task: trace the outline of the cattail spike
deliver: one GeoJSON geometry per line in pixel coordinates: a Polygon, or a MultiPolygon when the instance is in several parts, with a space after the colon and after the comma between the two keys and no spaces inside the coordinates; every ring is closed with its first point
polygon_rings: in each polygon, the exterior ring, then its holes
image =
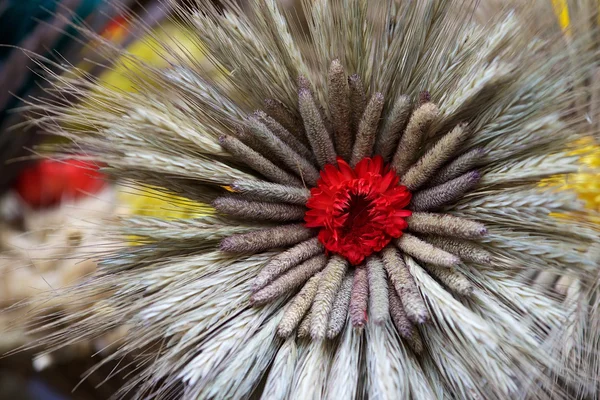
{"type": "Polygon", "coordinates": [[[280,337],[289,337],[299,324],[304,316],[310,308],[316,293],[320,277],[318,274],[309,279],[297,295],[289,303],[280,322],[279,323],[277,332],[280,337]]]}
{"type": "Polygon", "coordinates": [[[312,162],[298,154],[289,146],[276,136],[262,123],[254,116],[250,116],[247,122],[249,128],[254,134],[267,148],[269,152],[269,157],[273,157],[277,159],[287,166],[289,170],[294,172],[310,185],[314,186],[319,178],[319,172],[314,166],[312,162]]]}
{"type": "Polygon", "coordinates": [[[431,96],[429,91],[425,90],[420,92],[418,98],[418,106],[421,106],[427,103],[431,102],[431,96]]]}
{"type": "Polygon", "coordinates": [[[257,306],[265,304],[276,299],[301,285],[314,275],[323,269],[326,263],[326,255],[319,255],[308,260],[288,271],[284,274],[262,289],[252,295],[250,299],[250,304],[257,306]]]}
{"type": "Polygon", "coordinates": [[[401,300],[399,296],[395,290],[389,290],[388,296],[389,302],[389,313],[394,324],[398,332],[401,337],[407,339],[411,337],[415,328],[411,321],[409,320],[401,300]]]}
{"type": "Polygon", "coordinates": [[[291,268],[323,252],[324,248],[317,238],[313,238],[298,244],[283,252],[273,257],[261,270],[253,282],[253,292],[261,289],[282,274],[286,272],[291,268]]]}
{"type": "Polygon", "coordinates": [[[376,256],[370,256],[367,261],[367,268],[369,284],[369,317],[371,322],[380,325],[384,324],[387,320],[389,313],[388,286],[383,263],[380,257],[376,256]]]}
{"type": "Polygon", "coordinates": [[[376,140],[374,153],[382,156],[385,162],[389,162],[398,144],[399,139],[405,127],[411,112],[411,104],[410,97],[402,94],[396,101],[389,115],[384,122],[384,125],[376,140]]]}
{"type": "Polygon", "coordinates": [[[252,180],[236,181],[231,185],[231,189],[235,192],[254,200],[261,200],[275,202],[281,202],[299,205],[305,205],[310,197],[310,192],[308,189],[282,185],[264,181],[252,180]]]}
{"type": "Polygon", "coordinates": [[[461,145],[468,136],[469,132],[465,124],[459,124],[450,132],[445,135],[414,164],[401,178],[401,183],[406,186],[410,191],[415,191],[427,182],[431,177],[435,176],[440,167],[457,152],[461,145]]]}
{"type": "Polygon", "coordinates": [[[304,123],[307,135],[313,151],[319,165],[322,169],[326,164],[335,164],[336,160],[336,155],[334,147],[326,127],[310,91],[306,89],[300,89],[299,94],[299,107],[304,123]]]}
{"type": "Polygon", "coordinates": [[[429,271],[429,273],[435,277],[441,282],[450,290],[460,295],[467,296],[472,294],[473,290],[473,286],[469,280],[461,273],[454,268],[447,268],[429,264],[424,264],[425,269],[429,271]]]}
{"type": "Polygon", "coordinates": [[[353,74],[348,79],[349,90],[350,94],[351,116],[352,133],[356,135],[358,131],[361,120],[367,104],[366,93],[362,80],[357,74],[353,74]]]}
{"type": "Polygon", "coordinates": [[[228,196],[218,198],[213,202],[213,206],[218,212],[242,219],[262,221],[298,221],[303,219],[306,209],[304,206],[288,204],[250,201],[228,196]]]}
{"type": "Polygon", "coordinates": [[[477,185],[481,177],[480,173],[476,171],[471,171],[447,182],[437,186],[417,192],[412,198],[410,208],[415,211],[431,211],[456,201],[463,197],[465,193],[469,191],[477,185]]]}
{"type": "Polygon", "coordinates": [[[406,265],[396,248],[392,246],[388,246],[382,252],[384,267],[388,275],[390,281],[400,298],[405,311],[410,321],[414,323],[421,324],[425,323],[429,318],[429,314],[425,304],[420,294],[415,282],[406,265]]]}
{"type": "Polygon", "coordinates": [[[255,111],[254,116],[268,128],[271,132],[285,143],[297,153],[303,157],[311,161],[315,161],[313,152],[308,148],[299,140],[277,121],[262,111],[255,111]]]}
{"type": "Polygon", "coordinates": [[[366,265],[363,264],[355,268],[354,278],[351,295],[349,310],[351,322],[355,328],[363,328],[367,321],[367,311],[369,296],[369,285],[367,269],[366,265]]]}
{"type": "Polygon", "coordinates": [[[280,101],[272,99],[267,99],[264,103],[267,114],[280,124],[291,133],[301,142],[305,142],[307,138],[304,131],[302,123],[299,118],[293,115],[280,101]]]}
{"type": "Polygon", "coordinates": [[[471,220],[444,214],[440,214],[421,212],[413,212],[411,216],[406,219],[410,231],[427,234],[439,234],[439,235],[465,239],[479,239],[488,232],[483,224],[471,220]]]}
{"type": "Polygon", "coordinates": [[[434,246],[459,257],[462,261],[466,261],[484,265],[490,265],[491,261],[491,254],[476,244],[463,240],[457,239],[434,235],[424,235],[424,240],[434,246]]]}
{"type": "Polygon", "coordinates": [[[407,233],[404,233],[399,239],[395,240],[395,243],[399,249],[415,258],[424,262],[443,267],[453,267],[460,264],[460,259],[456,256],[443,250],[437,248],[426,242],[421,240],[414,236],[407,233]]]}
{"type": "Polygon", "coordinates": [[[434,186],[442,184],[460,176],[476,167],[485,154],[484,150],[480,148],[476,148],[456,158],[446,166],[440,169],[432,179],[428,182],[428,186],[434,186]]]}
{"type": "Polygon", "coordinates": [[[301,90],[306,90],[310,92],[312,95],[313,91],[312,85],[306,76],[302,75],[299,75],[297,81],[298,89],[301,90]]]}
{"type": "Polygon", "coordinates": [[[340,256],[334,255],[329,261],[323,273],[315,299],[313,307],[314,309],[311,322],[311,337],[316,340],[324,339],[326,332],[330,313],[337,293],[340,287],[348,266],[348,262],[340,256]]]}
{"type": "Polygon", "coordinates": [[[336,296],[329,318],[327,333],[327,338],[332,339],[338,336],[341,332],[345,324],[348,317],[350,301],[351,301],[352,286],[354,278],[353,273],[349,272],[344,278],[336,296]]]}
{"type": "Polygon", "coordinates": [[[421,354],[424,348],[423,341],[417,329],[415,328],[410,336],[411,337],[406,338],[408,344],[412,351],[416,354],[421,354]]]}
{"type": "Polygon", "coordinates": [[[357,163],[365,157],[369,157],[372,155],[378,127],[384,103],[384,96],[380,93],[375,93],[370,100],[366,108],[360,121],[358,131],[352,152],[352,156],[349,163],[354,167],[357,163]]]}
{"type": "Polygon", "coordinates": [[[237,139],[230,136],[220,136],[219,141],[221,145],[241,162],[273,181],[277,183],[302,187],[303,185],[299,179],[286,172],[258,153],[237,139]]]}
{"type": "Polygon", "coordinates": [[[351,156],[353,141],[353,137],[351,129],[351,120],[350,97],[347,77],[343,67],[338,60],[334,60],[331,64],[328,75],[329,103],[331,114],[336,152],[343,158],[347,160],[351,156]]]}
{"type": "Polygon", "coordinates": [[[315,231],[307,228],[302,224],[291,224],[273,227],[242,234],[238,234],[230,236],[222,240],[220,244],[220,249],[225,252],[246,253],[256,253],[275,248],[293,245],[309,239],[315,235],[315,231]]]}
{"type": "Polygon", "coordinates": [[[407,126],[400,140],[392,161],[392,167],[401,177],[405,173],[418,157],[422,141],[427,130],[439,112],[437,107],[434,103],[427,102],[416,109],[411,116],[407,126]]]}
{"type": "Polygon", "coordinates": [[[253,150],[262,155],[269,155],[270,153],[269,149],[265,143],[258,137],[249,130],[247,126],[241,125],[236,125],[234,130],[232,136],[239,140],[253,150]]]}
{"type": "Polygon", "coordinates": [[[306,338],[310,337],[310,331],[311,323],[314,311],[314,301],[312,306],[308,312],[301,321],[297,330],[297,337],[300,338],[306,338]]]}

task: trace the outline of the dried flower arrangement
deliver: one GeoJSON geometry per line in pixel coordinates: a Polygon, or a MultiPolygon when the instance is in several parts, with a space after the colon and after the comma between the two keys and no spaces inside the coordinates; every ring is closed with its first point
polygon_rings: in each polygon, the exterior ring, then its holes
{"type": "MultiPolygon", "coordinates": [[[[117,228],[119,233],[145,238],[141,246],[102,256],[98,274],[67,293],[84,302],[101,294],[105,299],[92,310],[64,316],[49,326],[68,326],[47,336],[47,343],[57,347],[124,324],[133,327],[113,359],[135,352],[139,371],[122,389],[141,398],[247,398],[254,394],[266,398],[576,398],[597,393],[597,339],[598,227],[582,219],[556,219],[551,213],[573,214],[586,210],[571,192],[539,188],[540,179],[579,171],[579,157],[571,155],[570,143],[589,134],[586,123],[573,116],[578,87],[589,73],[597,51],[585,47],[575,61],[541,37],[533,40],[511,13],[484,25],[472,23],[464,0],[432,0],[413,2],[345,0],[303,1],[306,26],[292,24],[273,0],[253,0],[242,10],[228,1],[222,9],[204,2],[176,8],[183,23],[194,26],[197,44],[223,73],[220,79],[209,81],[193,58],[180,53],[170,69],[145,68],[153,83],[132,94],[100,87],[92,80],[61,75],[54,80],[55,90],[77,99],[69,111],[47,102],[32,102],[31,109],[40,113],[39,124],[76,142],[63,153],[85,149],[88,158],[104,163],[108,173],[167,190],[214,207],[216,213],[188,220],[130,219],[117,228]],[[549,271],[580,283],[568,291],[532,285],[529,271],[549,271]]],[[[106,46],[107,57],[117,49],[106,46]]]]}

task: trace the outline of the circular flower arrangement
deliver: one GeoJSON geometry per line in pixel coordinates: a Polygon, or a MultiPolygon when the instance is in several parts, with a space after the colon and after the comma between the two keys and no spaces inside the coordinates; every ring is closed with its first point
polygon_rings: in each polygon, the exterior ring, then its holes
{"type": "Polygon", "coordinates": [[[390,314],[400,335],[409,340],[417,352],[423,348],[414,325],[425,323],[429,318],[429,313],[411,273],[415,260],[422,262],[428,272],[451,290],[463,295],[471,293],[472,285],[457,268],[463,257],[466,261],[490,262],[487,252],[472,242],[486,234],[486,229],[481,223],[434,211],[460,199],[478,183],[480,176],[473,168],[484,154],[480,149],[459,151],[471,132],[462,122],[446,132],[431,131],[431,126],[438,114],[438,107],[432,103],[428,92],[420,93],[415,107],[408,96],[400,96],[393,105],[389,119],[380,124],[385,98],[377,92],[367,101],[362,79],[356,75],[348,77],[339,60],[334,60],[329,68],[328,87],[331,121],[326,120],[316,103],[305,77],[299,79],[298,101],[302,123],[295,125],[298,137],[292,135],[293,127],[284,127],[287,118],[280,116],[287,111],[273,101],[271,113],[258,112],[250,116],[236,135],[221,137],[220,143],[240,161],[260,172],[272,181],[236,181],[230,186],[234,194],[218,198],[213,204],[219,212],[239,219],[277,221],[282,225],[228,237],[221,242],[221,249],[227,252],[254,253],[286,246],[292,246],[267,262],[253,283],[252,304],[261,305],[301,289],[290,302],[279,325],[279,334],[285,337],[295,332],[300,336],[310,335],[313,339],[334,338],[342,331],[348,314],[354,327],[363,327],[369,318],[368,301],[373,302],[370,318],[381,325],[390,314]],[[266,150],[260,154],[243,143],[244,134],[266,150]],[[439,137],[423,152],[423,145],[427,135],[439,137]],[[298,176],[290,176],[278,163],[283,163],[298,176]],[[348,161],[337,155],[346,153],[348,161]],[[322,167],[319,175],[314,163],[322,167]]]}
{"type": "Polygon", "coordinates": [[[127,324],[131,332],[113,358],[135,354],[142,369],[122,391],[135,390],[139,398],[294,398],[371,399],[572,398],[571,393],[597,394],[598,354],[598,228],[580,218],[554,218],[551,213],[576,214],[585,209],[573,193],[540,188],[542,178],[578,171],[578,157],[571,157],[568,144],[586,135],[574,107],[578,84],[588,75],[593,55],[583,51],[574,60],[522,28],[510,14],[483,27],[472,24],[463,0],[384,1],[320,0],[303,2],[306,24],[294,25],[273,0],[252,0],[242,10],[229,1],[224,8],[197,1],[198,11],[187,6],[176,9],[221,73],[218,80],[208,82],[199,63],[181,51],[170,69],[141,68],[153,82],[130,94],[97,86],[75,73],[58,76],[55,90],[68,92],[62,98],[80,100],[67,112],[53,100],[33,105],[46,129],[77,140],[70,152],[88,151],[87,157],[103,162],[107,173],[166,190],[214,207],[216,213],[187,220],[126,219],[115,229],[126,237],[134,236],[139,246],[101,255],[98,275],[67,293],[70,299],[103,299],[101,305],[52,324],[66,327],[46,340],[56,346],[127,324]],[[540,288],[530,277],[542,270],[558,278],[540,288]]]}

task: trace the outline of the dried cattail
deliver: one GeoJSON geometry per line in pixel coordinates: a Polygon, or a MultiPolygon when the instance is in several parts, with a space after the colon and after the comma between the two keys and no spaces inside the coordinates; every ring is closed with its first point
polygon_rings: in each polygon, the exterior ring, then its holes
{"type": "Polygon", "coordinates": [[[304,207],[295,205],[260,202],[250,201],[234,197],[220,197],[213,202],[214,208],[220,212],[238,218],[253,220],[282,221],[295,221],[303,219],[305,211],[304,207]]]}
{"type": "Polygon", "coordinates": [[[409,190],[413,191],[419,188],[431,179],[445,162],[452,157],[459,148],[467,136],[468,132],[465,125],[457,125],[451,132],[445,135],[429,150],[402,176],[401,183],[406,186],[409,190]]]}
{"type": "Polygon", "coordinates": [[[381,134],[377,137],[375,145],[374,154],[378,154],[382,156],[385,161],[389,162],[391,157],[396,150],[400,136],[404,129],[412,108],[411,102],[409,97],[405,95],[401,95],[395,102],[387,120],[385,122],[381,134]]]}
{"type": "Polygon", "coordinates": [[[277,183],[298,186],[302,186],[301,181],[275,165],[264,157],[233,137],[224,135],[219,140],[220,144],[232,154],[249,166],[266,177],[277,183]]]}
{"type": "Polygon", "coordinates": [[[477,171],[471,171],[447,182],[421,191],[417,193],[413,196],[411,204],[414,211],[429,211],[434,210],[458,200],[468,191],[470,190],[478,183],[481,176],[477,171]]]}
{"type": "Polygon", "coordinates": [[[329,261],[322,275],[314,302],[311,320],[311,336],[315,339],[321,339],[325,337],[329,315],[334,303],[336,294],[341,286],[342,281],[347,269],[347,261],[340,257],[334,256],[329,261]]]}
{"type": "Polygon", "coordinates": [[[228,252],[258,252],[274,248],[292,245],[311,238],[314,234],[312,230],[306,228],[301,224],[293,224],[274,227],[252,232],[251,233],[234,235],[223,239],[220,246],[221,250],[228,252]]]}
{"type": "Polygon", "coordinates": [[[316,256],[293,268],[276,279],[265,287],[254,293],[251,298],[251,302],[255,305],[260,305],[271,301],[285,294],[291,289],[295,288],[303,284],[305,281],[318,272],[322,270],[325,265],[326,260],[324,256],[316,256]]]}
{"type": "Polygon", "coordinates": [[[407,220],[411,231],[428,234],[436,234],[465,239],[478,239],[484,236],[488,232],[483,224],[470,220],[443,214],[439,214],[418,212],[414,212],[407,220]]]}
{"type": "Polygon", "coordinates": [[[350,160],[350,165],[355,166],[361,160],[366,157],[370,157],[372,154],[380,118],[384,103],[384,99],[382,93],[375,93],[372,97],[367,105],[359,124],[358,130],[352,153],[350,160]]]}
{"type": "Polygon", "coordinates": [[[248,196],[251,199],[256,200],[261,199],[267,201],[279,202],[304,205],[310,197],[310,193],[307,189],[256,180],[249,180],[245,181],[236,181],[231,185],[231,189],[235,192],[248,196]]]}
{"type": "Polygon", "coordinates": [[[360,77],[356,74],[349,76],[348,81],[350,96],[351,115],[352,131],[355,136],[358,131],[360,122],[361,120],[367,104],[365,89],[362,81],[360,77]]]}
{"type": "Polygon", "coordinates": [[[350,158],[353,144],[353,139],[352,126],[349,91],[347,77],[345,72],[339,60],[334,60],[331,65],[328,76],[329,102],[331,109],[332,118],[335,142],[335,146],[339,155],[345,159],[350,158]]]}
{"type": "Polygon", "coordinates": [[[319,275],[315,275],[307,281],[303,288],[300,291],[288,305],[284,314],[278,326],[278,335],[282,337],[288,337],[299,324],[304,316],[310,308],[316,294],[319,280],[319,275]]]}
{"type": "Polygon", "coordinates": [[[357,328],[361,328],[367,323],[367,311],[369,295],[369,285],[366,265],[362,265],[355,269],[350,302],[349,309],[350,318],[353,326],[357,328]]]}
{"type": "Polygon", "coordinates": [[[409,120],[407,127],[400,140],[392,161],[392,167],[401,177],[408,169],[416,159],[418,155],[418,151],[423,141],[427,129],[437,115],[438,109],[436,105],[428,102],[420,106],[414,111],[409,120]]]}
{"type": "Polygon", "coordinates": [[[327,337],[331,339],[337,337],[342,330],[346,322],[351,299],[351,295],[354,278],[353,274],[350,273],[345,276],[341,286],[336,296],[329,318],[327,333],[327,337]]]}
{"type": "Polygon", "coordinates": [[[312,257],[322,253],[323,247],[317,238],[312,238],[296,245],[272,258],[261,270],[257,277],[253,280],[253,289],[256,290],[260,289],[277,277],[291,268],[312,257]]]}
{"type": "Polygon", "coordinates": [[[402,251],[422,261],[432,264],[444,267],[452,267],[457,265],[460,263],[460,259],[452,254],[436,248],[430,244],[409,234],[404,234],[401,238],[397,239],[395,243],[402,251]]]}
{"type": "Polygon", "coordinates": [[[389,314],[388,295],[388,287],[384,268],[382,260],[378,257],[372,255],[367,261],[367,268],[369,284],[369,314],[372,322],[381,325],[385,323],[389,314]]]}
{"type": "Polygon", "coordinates": [[[408,317],[412,322],[420,324],[425,323],[429,317],[426,307],[413,279],[408,270],[404,261],[395,248],[389,246],[383,250],[382,255],[385,269],[394,288],[400,297],[403,306],[408,317]]]}
{"type": "Polygon", "coordinates": [[[304,121],[305,127],[312,149],[315,154],[319,166],[323,167],[327,164],[334,164],[336,155],[334,147],[321,115],[315,104],[313,97],[309,90],[305,89],[300,89],[299,94],[299,109],[304,121]]]}

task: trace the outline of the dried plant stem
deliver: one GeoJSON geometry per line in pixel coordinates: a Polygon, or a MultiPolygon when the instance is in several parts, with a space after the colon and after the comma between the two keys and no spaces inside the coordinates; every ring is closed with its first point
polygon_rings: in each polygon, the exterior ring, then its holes
{"type": "Polygon", "coordinates": [[[271,249],[292,245],[311,238],[315,235],[314,231],[303,226],[303,224],[293,224],[289,225],[283,225],[242,234],[238,234],[230,236],[222,240],[220,245],[221,251],[241,253],[250,252],[255,253],[271,249]]]}
{"type": "Polygon", "coordinates": [[[287,271],[291,268],[307,260],[312,257],[322,253],[324,249],[318,238],[315,237],[298,244],[280,253],[271,259],[261,270],[253,282],[253,291],[261,289],[276,278],[287,271]]]}
{"type": "Polygon", "coordinates": [[[283,185],[264,181],[252,180],[240,180],[235,182],[231,185],[231,189],[235,192],[245,195],[254,200],[276,201],[300,205],[305,205],[310,196],[310,191],[304,188],[283,185]]]}
{"type": "Polygon", "coordinates": [[[284,274],[262,289],[256,292],[251,296],[250,301],[253,305],[261,305],[272,301],[277,298],[286,294],[291,290],[301,285],[314,275],[323,269],[326,263],[326,258],[323,254],[312,258],[293,268],[284,274]]]}
{"type": "Polygon", "coordinates": [[[369,285],[367,271],[365,264],[356,268],[354,275],[349,311],[351,322],[355,328],[363,328],[367,321],[367,311],[369,295],[369,285]]]}
{"type": "Polygon", "coordinates": [[[289,337],[299,324],[304,316],[311,306],[317,291],[320,276],[318,274],[309,279],[297,295],[289,302],[282,318],[278,326],[277,332],[280,337],[289,337]]]}
{"type": "Polygon", "coordinates": [[[348,262],[344,259],[334,254],[330,259],[323,273],[314,302],[311,323],[311,337],[316,340],[324,339],[327,329],[329,316],[334,303],[336,294],[340,287],[348,266],[348,262]]]}
{"type": "Polygon", "coordinates": [[[411,112],[412,105],[409,97],[405,95],[401,95],[396,101],[389,115],[384,122],[384,125],[376,140],[374,153],[382,156],[385,162],[389,162],[398,145],[399,139],[405,127],[411,112]]]}
{"type": "Polygon", "coordinates": [[[230,196],[217,198],[213,203],[214,208],[219,212],[238,218],[260,221],[298,221],[303,219],[306,209],[304,206],[293,205],[289,204],[273,203],[250,201],[230,196]]]}
{"type": "Polygon", "coordinates": [[[460,260],[457,256],[439,249],[424,241],[412,235],[405,233],[398,239],[395,242],[399,249],[408,254],[424,262],[444,267],[453,267],[459,264],[460,260]]]}
{"type": "Polygon", "coordinates": [[[322,117],[316,105],[311,92],[307,89],[300,89],[299,94],[299,108],[302,115],[307,135],[313,151],[316,157],[319,166],[322,168],[327,164],[335,164],[336,158],[336,153],[332,142],[322,117]]]}
{"type": "Polygon", "coordinates": [[[358,131],[350,160],[350,165],[354,167],[359,161],[366,157],[370,157],[372,154],[380,118],[384,103],[384,96],[380,93],[375,93],[372,97],[367,105],[359,124],[358,131]]]}
{"type": "Polygon", "coordinates": [[[329,71],[328,79],[329,97],[335,142],[335,147],[339,155],[345,159],[349,159],[351,155],[353,142],[353,135],[351,129],[351,120],[350,97],[347,76],[339,60],[334,60],[331,65],[329,71]]]}
{"type": "Polygon", "coordinates": [[[452,131],[445,135],[413,165],[409,169],[401,178],[401,183],[406,186],[410,191],[415,191],[429,181],[446,161],[450,159],[458,150],[468,135],[468,131],[465,124],[458,124],[452,131]]]}
{"type": "Polygon", "coordinates": [[[297,186],[302,187],[302,183],[300,180],[286,172],[258,153],[247,146],[237,139],[230,136],[220,136],[219,143],[228,151],[251,168],[273,181],[280,184],[297,186]]]}
{"type": "Polygon", "coordinates": [[[418,152],[422,143],[426,131],[434,120],[438,113],[438,109],[436,105],[428,102],[422,105],[415,110],[410,118],[407,126],[400,140],[392,161],[392,168],[396,171],[398,175],[402,176],[414,162],[418,156],[418,152]]]}
{"type": "Polygon", "coordinates": [[[342,282],[342,284],[337,294],[329,317],[329,321],[327,331],[327,337],[331,339],[337,337],[342,330],[348,317],[349,306],[351,299],[352,286],[354,278],[353,273],[347,273],[342,282]]]}
{"type": "Polygon", "coordinates": [[[379,256],[372,256],[367,259],[367,268],[369,284],[369,318],[371,322],[380,325],[384,324],[387,320],[389,315],[388,292],[388,286],[383,262],[379,256]]]}
{"type": "Polygon", "coordinates": [[[419,212],[414,212],[407,220],[410,230],[415,232],[427,234],[436,234],[465,239],[478,239],[485,235],[487,231],[484,225],[480,223],[466,219],[452,216],[445,214],[439,214],[419,212]]]}
{"type": "Polygon", "coordinates": [[[404,261],[394,246],[388,246],[382,252],[384,266],[390,281],[395,290],[400,297],[403,306],[407,316],[412,322],[420,324],[425,323],[429,318],[429,314],[417,287],[404,261]]]}
{"type": "Polygon", "coordinates": [[[411,202],[411,209],[415,211],[431,211],[456,201],[463,197],[465,193],[474,188],[482,176],[476,171],[471,171],[440,185],[420,191],[413,195],[411,202]]]}

